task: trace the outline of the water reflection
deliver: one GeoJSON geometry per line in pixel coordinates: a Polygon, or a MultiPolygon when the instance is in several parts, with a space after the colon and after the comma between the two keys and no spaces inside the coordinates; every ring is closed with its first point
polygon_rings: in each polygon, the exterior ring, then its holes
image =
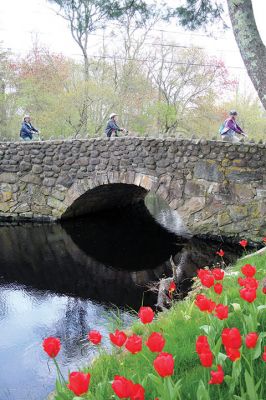
{"type": "Polygon", "coordinates": [[[170,208],[166,201],[159,196],[152,192],[149,192],[146,196],[144,200],[145,205],[155,220],[162,226],[167,230],[175,234],[184,238],[188,238],[192,237],[191,233],[189,232],[187,228],[184,224],[178,212],[170,208]]]}

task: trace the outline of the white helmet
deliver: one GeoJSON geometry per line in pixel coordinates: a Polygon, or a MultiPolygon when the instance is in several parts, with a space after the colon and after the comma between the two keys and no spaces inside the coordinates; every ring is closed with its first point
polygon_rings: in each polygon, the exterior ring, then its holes
{"type": "Polygon", "coordinates": [[[25,114],[23,119],[25,120],[26,118],[30,118],[30,115],[29,114],[25,114]]]}
{"type": "Polygon", "coordinates": [[[111,113],[109,118],[111,119],[116,116],[118,115],[115,113],[111,113]]]}

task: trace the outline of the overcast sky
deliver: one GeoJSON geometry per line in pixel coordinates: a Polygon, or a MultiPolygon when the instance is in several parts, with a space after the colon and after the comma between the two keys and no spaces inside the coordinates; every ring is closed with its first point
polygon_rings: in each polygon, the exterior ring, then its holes
{"type": "MultiPolygon", "coordinates": [[[[55,10],[47,0],[0,0],[0,39],[4,48],[10,48],[13,53],[25,54],[32,46],[33,39],[38,35],[38,40],[53,51],[57,52],[61,52],[66,55],[74,57],[80,57],[80,52],[78,47],[73,40],[70,33],[66,22],[61,17],[56,15],[55,10]]],[[[224,59],[228,67],[240,67],[244,69],[230,68],[230,72],[239,75],[239,73],[245,75],[244,67],[235,42],[232,32],[219,32],[216,39],[211,39],[198,33],[189,34],[173,24],[164,25],[164,29],[175,32],[164,33],[166,39],[178,41],[186,45],[194,45],[206,48],[211,53],[220,58],[224,59]]],[[[252,0],[256,21],[263,40],[266,44],[266,26],[265,22],[266,8],[266,0],[252,0]]],[[[90,49],[90,54],[97,54],[100,41],[100,37],[94,37],[92,41],[92,45],[90,49]]],[[[154,31],[151,35],[155,36],[160,33],[154,31]]]]}

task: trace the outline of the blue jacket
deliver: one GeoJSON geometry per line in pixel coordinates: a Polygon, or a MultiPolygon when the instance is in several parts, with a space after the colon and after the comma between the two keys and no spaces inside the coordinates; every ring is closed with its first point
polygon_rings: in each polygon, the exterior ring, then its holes
{"type": "Polygon", "coordinates": [[[31,123],[27,123],[24,121],[23,121],[20,132],[20,137],[24,138],[26,137],[30,137],[28,138],[32,139],[32,135],[35,131],[37,134],[38,130],[37,129],[33,127],[31,123]]]}
{"type": "Polygon", "coordinates": [[[108,136],[110,136],[111,135],[114,130],[115,134],[117,134],[117,131],[123,131],[123,129],[119,128],[119,127],[112,118],[108,122],[105,130],[105,134],[108,136]]]}

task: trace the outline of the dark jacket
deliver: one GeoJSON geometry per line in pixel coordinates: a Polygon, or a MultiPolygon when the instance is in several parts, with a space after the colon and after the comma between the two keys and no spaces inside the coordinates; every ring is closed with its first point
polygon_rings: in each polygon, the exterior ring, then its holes
{"type": "Polygon", "coordinates": [[[28,138],[32,139],[32,135],[35,131],[37,134],[38,130],[37,129],[33,127],[31,123],[27,123],[24,121],[23,121],[20,132],[20,137],[24,138],[26,137],[30,137],[28,138]]]}
{"type": "Polygon", "coordinates": [[[116,136],[118,131],[123,131],[123,129],[122,129],[115,123],[114,119],[110,119],[107,124],[105,131],[105,134],[109,137],[111,137],[113,131],[114,132],[116,136]]]}

